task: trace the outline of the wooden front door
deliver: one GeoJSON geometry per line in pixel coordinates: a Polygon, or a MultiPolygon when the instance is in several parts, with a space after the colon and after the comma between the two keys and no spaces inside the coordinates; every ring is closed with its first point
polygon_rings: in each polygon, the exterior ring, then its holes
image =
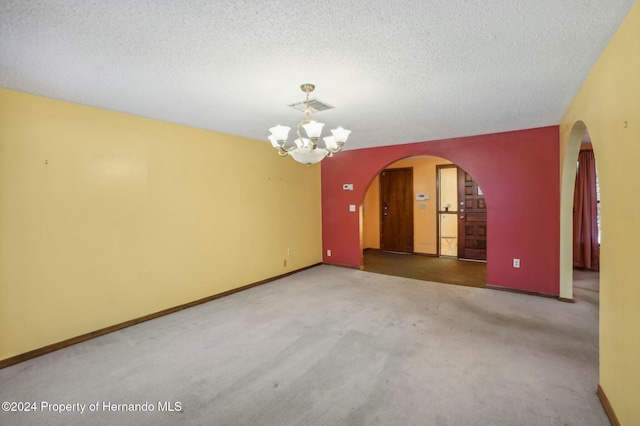
{"type": "Polygon", "coordinates": [[[458,168],[459,207],[458,246],[458,257],[462,259],[477,260],[486,260],[487,238],[487,211],[485,199],[481,190],[471,176],[463,170],[458,168]]]}
{"type": "Polygon", "coordinates": [[[413,172],[412,168],[400,168],[398,169],[386,169],[380,175],[380,209],[381,219],[380,247],[382,251],[413,253],[413,172]]]}

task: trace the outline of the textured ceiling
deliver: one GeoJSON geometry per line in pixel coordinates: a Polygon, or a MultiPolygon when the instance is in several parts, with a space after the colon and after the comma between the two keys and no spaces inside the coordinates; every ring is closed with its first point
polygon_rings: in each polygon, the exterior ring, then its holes
{"type": "Polygon", "coordinates": [[[298,85],[309,82],[317,85],[313,96],[336,108],[313,115],[331,128],[340,125],[353,131],[346,148],[352,149],[536,127],[558,124],[580,85],[633,4],[634,0],[308,0],[255,0],[233,1],[211,0],[0,0],[0,87],[267,141],[268,128],[277,124],[295,126],[303,114],[285,106],[305,99],[298,85]]]}

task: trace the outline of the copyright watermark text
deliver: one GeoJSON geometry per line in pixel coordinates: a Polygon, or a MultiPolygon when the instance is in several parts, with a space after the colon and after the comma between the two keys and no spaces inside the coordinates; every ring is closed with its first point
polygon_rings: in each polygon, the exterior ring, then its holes
{"type": "Polygon", "coordinates": [[[2,404],[2,411],[7,412],[49,412],[59,414],[73,412],[83,414],[89,412],[182,412],[183,407],[181,402],[175,401],[141,402],[143,403],[116,403],[109,401],[98,401],[91,403],[82,403],[78,402],[70,403],[63,403],[43,401],[4,401],[2,404]]]}

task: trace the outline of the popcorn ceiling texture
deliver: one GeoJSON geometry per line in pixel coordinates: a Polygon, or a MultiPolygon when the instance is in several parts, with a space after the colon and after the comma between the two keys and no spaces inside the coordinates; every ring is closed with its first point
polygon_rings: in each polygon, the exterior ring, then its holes
{"type": "Polygon", "coordinates": [[[0,86],[11,89],[102,108],[266,141],[269,127],[278,124],[295,125],[303,116],[286,105],[305,99],[299,84],[315,83],[314,97],[336,107],[313,116],[331,128],[340,125],[353,131],[346,148],[351,149],[523,129],[557,124],[603,49],[635,1],[629,0],[558,0],[528,1],[488,0],[395,0],[357,1],[319,0],[299,1],[123,0],[0,0],[0,86]]]}

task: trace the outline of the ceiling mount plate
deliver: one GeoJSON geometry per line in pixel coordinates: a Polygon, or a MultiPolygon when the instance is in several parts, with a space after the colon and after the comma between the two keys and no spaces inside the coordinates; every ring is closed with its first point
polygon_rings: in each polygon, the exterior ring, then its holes
{"type": "Polygon", "coordinates": [[[300,87],[303,92],[308,93],[314,91],[315,87],[315,85],[311,84],[302,84],[300,87]]]}
{"type": "Polygon", "coordinates": [[[297,110],[304,112],[307,103],[311,110],[312,113],[326,110],[334,108],[334,107],[324,102],[317,99],[310,99],[307,101],[297,102],[297,103],[286,105],[297,110]]]}

